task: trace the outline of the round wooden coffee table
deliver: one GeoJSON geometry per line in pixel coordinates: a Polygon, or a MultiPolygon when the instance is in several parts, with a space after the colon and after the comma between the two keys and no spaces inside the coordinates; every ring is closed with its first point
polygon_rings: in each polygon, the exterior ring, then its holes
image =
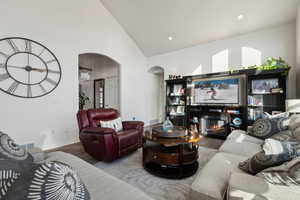
{"type": "Polygon", "coordinates": [[[199,134],[195,132],[189,131],[182,127],[175,127],[167,132],[163,131],[162,126],[159,126],[145,132],[143,139],[143,166],[148,172],[157,176],[168,178],[177,179],[185,178],[191,176],[197,172],[198,166],[198,144],[201,138],[199,134]]]}

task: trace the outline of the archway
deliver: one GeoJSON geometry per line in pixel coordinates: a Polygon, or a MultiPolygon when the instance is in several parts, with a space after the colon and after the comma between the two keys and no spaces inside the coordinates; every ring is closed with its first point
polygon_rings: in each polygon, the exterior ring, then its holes
{"type": "Polygon", "coordinates": [[[152,91],[153,91],[151,97],[152,95],[152,99],[153,115],[151,121],[150,119],[150,124],[157,124],[163,122],[163,121],[165,117],[165,92],[164,73],[164,68],[163,68],[159,66],[153,66],[147,71],[152,74],[152,80],[153,84],[152,91]]]}
{"type": "Polygon", "coordinates": [[[93,53],[84,53],[79,55],[79,75],[78,73],[79,81],[79,109],[102,108],[114,108],[120,111],[120,64],[114,60],[107,56],[101,54],[93,53]]]}

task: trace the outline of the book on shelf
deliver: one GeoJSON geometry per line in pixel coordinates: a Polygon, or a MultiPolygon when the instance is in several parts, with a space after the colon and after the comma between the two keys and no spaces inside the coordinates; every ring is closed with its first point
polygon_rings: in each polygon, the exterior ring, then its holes
{"type": "Polygon", "coordinates": [[[263,97],[261,96],[248,96],[248,104],[251,106],[263,106],[263,97]]]}
{"type": "Polygon", "coordinates": [[[271,91],[271,93],[283,93],[283,89],[281,88],[272,88],[271,91]]]}
{"type": "Polygon", "coordinates": [[[260,118],[262,118],[263,114],[263,110],[261,109],[254,108],[250,108],[248,111],[248,117],[249,119],[254,121],[260,118]]]}
{"type": "Polygon", "coordinates": [[[242,113],[238,110],[227,110],[227,113],[232,114],[240,114],[242,113]]]}

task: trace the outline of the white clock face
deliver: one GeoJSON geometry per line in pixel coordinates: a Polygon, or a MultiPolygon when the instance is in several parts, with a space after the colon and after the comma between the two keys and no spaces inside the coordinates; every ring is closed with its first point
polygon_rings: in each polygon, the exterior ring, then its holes
{"type": "Polygon", "coordinates": [[[6,93],[17,97],[30,98],[40,97],[50,93],[57,87],[61,79],[61,69],[60,64],[55,55],[46,47],[39,43],[29,39],[12,37],[14,38],[5,38],[0,40],[0,90],[6,93]]]}

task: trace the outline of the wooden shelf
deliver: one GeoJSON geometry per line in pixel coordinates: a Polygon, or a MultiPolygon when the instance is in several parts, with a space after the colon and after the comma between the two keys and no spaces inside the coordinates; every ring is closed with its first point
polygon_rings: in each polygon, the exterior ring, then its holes
{"type": "Polygon", "coordinates": [[[166,97],[186,97],[186,95],[169,95],[166,97]]]}
{"type": "Polygon", "coordinates": [[[285,93],[276,92],[278,93],[250,93],[249,96],[262,95],[282,95],[285,93]]]}
{"type": "Polygon", "coordinates": [[[282,105],[261,105],[263,106],[257,105],[248,105],[248,107],[253,108],[281,108],[285,106],[282,105]]]}

